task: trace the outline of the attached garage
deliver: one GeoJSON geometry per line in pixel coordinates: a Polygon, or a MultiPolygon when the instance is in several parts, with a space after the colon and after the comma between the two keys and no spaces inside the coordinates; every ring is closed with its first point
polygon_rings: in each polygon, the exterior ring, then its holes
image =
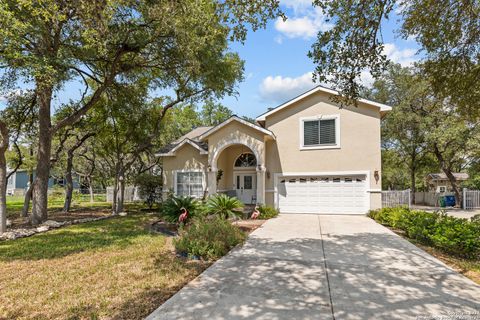
{"type": "Polygon", "coordinates": [[[288,213],[349,214],[361,214],[366,213],[369,209],[369,199],[367,174],[354,174],[352,175],[297,175],[279,176],[277,179],[277,203],[281,213],[288,213]]]}

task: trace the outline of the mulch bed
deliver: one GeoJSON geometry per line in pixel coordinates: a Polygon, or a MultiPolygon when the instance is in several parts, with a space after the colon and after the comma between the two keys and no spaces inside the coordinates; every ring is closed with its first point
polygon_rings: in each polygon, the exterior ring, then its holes
{"type": "Polygon", "coordinates": [[[248,219],[250,220],[240,220],[233,222],[233,226],[234,225],[238,226],[241,230],[247,233],[250,233],[257,229],[264,224],[267,220],[252,220],[248,219]]]}

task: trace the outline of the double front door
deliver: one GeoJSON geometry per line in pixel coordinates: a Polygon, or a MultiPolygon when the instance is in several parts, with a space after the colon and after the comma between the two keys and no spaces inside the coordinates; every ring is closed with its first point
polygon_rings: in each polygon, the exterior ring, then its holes
{"type": "Polygon", "coordinates": [[[246,204],[252,204],[256,202],[256,189],[257,183],[256,178],[256,173],[245,173],[235,173],[235,181],[237,197],[239,200],[246,204]]]}

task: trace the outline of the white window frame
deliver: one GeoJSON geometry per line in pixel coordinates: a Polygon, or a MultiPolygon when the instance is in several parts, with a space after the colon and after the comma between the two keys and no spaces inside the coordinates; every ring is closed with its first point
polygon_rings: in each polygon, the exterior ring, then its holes
{"type": "Polygon", "coordinates": [[[329,149],[338,149],[341,147],[340,140],[341,135],[340,132],[340,115],[337,114],[333,115],[321,115],[310,117],[303,117],[298,120],[300,121],[299,128],[300,143],[299,148],[301,150],[306,150],[329,149]],[[335,136],[336,144],[332,145],[326,145],[304,146],[304,124],[306,121],[323,120],[330,120],[335,119],[335,136]]]}
{"type": "Polygon", "coordinates": [[[202,173],[202,196],[199,197],[195,195],[189,195],[190,197],[197,198],[202,198],[204,193],[205,193],[206,187],[206,173],[204,170],[200,169],[184,169],[182,170],[174,170],[173,172],[174,176],[173,177],[174,187],[174,191],[175,195],[178,195],[177,186],[178,177],[178,173],[200,172],[202,173]]]}

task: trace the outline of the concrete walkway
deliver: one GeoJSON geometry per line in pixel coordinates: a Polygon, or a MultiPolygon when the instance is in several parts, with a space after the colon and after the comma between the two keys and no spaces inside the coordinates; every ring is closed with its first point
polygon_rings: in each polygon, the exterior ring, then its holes
{"type": "Polygon", "coordinates": [[[480,319],[480,287],[382,226],[363,216],[337,216],[298,215],[283,215],[266,223],[252,234],[244,246],[234,250],[213,265],[156,310],[146,319],[354,319],[480,319]]]}

